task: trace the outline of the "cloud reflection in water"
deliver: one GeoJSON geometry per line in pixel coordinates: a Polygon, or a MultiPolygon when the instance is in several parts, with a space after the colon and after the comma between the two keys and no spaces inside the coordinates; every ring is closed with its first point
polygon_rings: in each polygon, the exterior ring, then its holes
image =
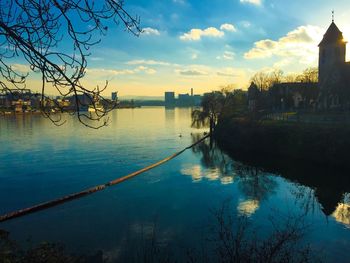
{"type": "Polygon", "coordinates": [[[181,171],[182,174],[187,176],[191,176],[193,181],[193,182],[197,182],[203,180],[201,179],[206,179],[210,181],[214,181],[219,180],[223,185],[230,184],[234,182],[234,176],[223,176],[221,173],[219,168],[210,168],[206,169],[202,167],[199,165],[184,165],[181,171]]]}
{"type": "Polygon", "coordinates": [[[257,210],[258,209],[260,204],[258,200],[245,200],[247,201],[242,201],[239,203],[237,208],[238,212],[240,215],[249,217],[253,215],[257,210]]]}
{"type": "Polygon", "coordinates": [[[345,194],[344,197],[344,199],[342,203],[339,203],[332,215],[333,218],[338,222],[343,224],[348,228],[350,228],[350,194],[345,194]]]}

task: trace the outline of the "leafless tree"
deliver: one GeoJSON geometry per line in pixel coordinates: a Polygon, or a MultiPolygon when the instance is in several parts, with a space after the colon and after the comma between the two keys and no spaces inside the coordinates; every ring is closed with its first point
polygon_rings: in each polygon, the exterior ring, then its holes
{"type": "Polygon", "coordinates": [[[283,71],[277,69],[271,72],[260,71],[255,74],[251,79],[251,82],[254,82],[258,87],[260,91],[265,91],[272,87],[274,84],[281,83],[283,79],[283,71]]]}
{"type": "MultiPolygon", "coordinates": [[[[23,73],[14,66],[14,61],[24,60],[32,72],[40,74],[41,78],[41,111],[57,125],[65,123],[60,115],[52,115],[46,107],[44,102],[47,97],[47,87],[52,85],[63,98],[74,97],[74,111],[80,122],[89,127],[96,128],[106,125],[108,112],[115,105],[111,105],[102,110],[96,106],[97,102],[105,104],[109,102],[102,97],[101,93],[106,89],[108,82],[102,87],[90,88],[82,85],[81,80],[85,77],[87,66],[87,58],[90,54],[90,48],[100,42],[101,36],[107,33],[109,25],[123,24],[126,30],[137,36],[141,33],[139,18],[131,16],[124,8],[123,0],[103,0],[99,1],[89,0],[1,0],[0,5],[0,75],[0,91],[5,92],[25,89],[28,73],[23,73]],[[83,112],[82,108],[88,104],[94,106],[96,114],[92,115],[83,112]],[[60,43],[64,39],[64,48],[60,43]]],[[[55,107],[64,112],[64,108],[57,103],[55,107]]]]}
{"type": "Polygon", "coordinates": [[[308,68],[304,70],[302,74],[298,75],[297,80],[298,82],[313,83],[317,83],[318,81],[318,68],[308,68]]]}

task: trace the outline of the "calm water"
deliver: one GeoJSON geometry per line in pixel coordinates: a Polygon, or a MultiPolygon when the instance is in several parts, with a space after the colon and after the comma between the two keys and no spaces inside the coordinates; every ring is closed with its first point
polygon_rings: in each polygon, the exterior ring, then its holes
{"type": "MultiPolygon", "coordinates": [[[[301,215],[309,226],[306,241],[311,243],[313,248],[323,252],[322,258],[327,261],[340,262],[350,261],[348,250],[350,246],[350,202],[346,183],[331,176],[323,186],[313,183],[319,172],[307,170],[307,179],[303,180],[303,171],[291,170],[285,174],[273,174],[245,166],[224,154],[217,148],[210,148],[207,142],[165,164],[124,183],[87,197],[57,207],[0,224],[0,228],[11,232],[12,238],[22,242],[30,237],[33,243],[47,241],[64,243],[72,252],[83,253],[100,250],[111,259],[117,259],[130,240],[140,240],[156,228],[157,242],[174,247],[195,247],[207,236],[213,210],[221,207],[223,202],[229,199],[232,208],[230,212],[234,217],[245,216],[263,233],[271,231],[270,216],[281,217],[287,215],[301,215]]],[[[111,113],[111,125],[99,130],[86,129],[75,120],[67,116],[67,125],[54,127],[48,120],[38,116],[0,117],[0,210],[1,214],[55,198],[121,177],[161,159],[189,145],[204,132],[190,128],[190,109],[149,108],[117,110],[111,113]]]]}

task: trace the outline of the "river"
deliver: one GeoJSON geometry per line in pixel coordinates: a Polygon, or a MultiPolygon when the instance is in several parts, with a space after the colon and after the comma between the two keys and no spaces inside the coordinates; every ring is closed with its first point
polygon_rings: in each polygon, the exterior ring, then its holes
{"type": "MultiPolygon", "coordinates": [[[[167,163],[130,180],[101,192],[43,211],[32,214],[0,224],[0,228],[10,232],[12,238],[22,244],[29,238],[33,244],[45,241],[62,243],[70,251],[77,253],[89,253],[100,250],[110,261],[119,260],[124,251],[145,243],[151,235],[161,247],[179,251],[185,248],[197,248],[212,234],[210,225],[214,223],[215,211],[228,204],[229,214],[235,219],[245,217],[262,237],[273,231],[273,220],[283,223],[286,217],[301,217],[308,229],[300,244],[310,244],[317,255],[320,250],[324,261],[331,262],[341,262],[350,261],[350,256],[347,250],[350,246],[350,199],[348,191],[348,180],[340,181],[330,174],[328,183],[321,185],[309,179],[303,180],[303,173],[293,169],[288,173],[273,173],[247,165],[231,158],[217,147],[211,147],[207,141],[167,163]]],[[[80,124],[74,117],[66,115],[67,123],[59,127],[54,126],[49,120],[37,115],[0,116],[0,214],[23,208],[97,185],[128,174],[166,157],[186,147],[202,136],[204,131],[191,128],[191,108],[166,109],[162,107],[147,107],[134,109],[121,109],[111,112],[109,125],[98,130],[89,129],[80,124]]],[[[315,179],[319,173],[315,171],[306,171],[315,179]]]]}

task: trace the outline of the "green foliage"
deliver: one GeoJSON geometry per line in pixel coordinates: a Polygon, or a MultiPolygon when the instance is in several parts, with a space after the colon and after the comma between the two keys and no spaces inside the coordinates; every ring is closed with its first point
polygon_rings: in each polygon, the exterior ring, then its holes
{"type": "Polygon", "coordinates": [[[246,112],[247,104],[247,98],[246,93],[240,90],[231,91],[225,88],[220,91],[214,91],[210,93],[204,94],[201,105],[201,109],[194,110],[192,113],[192,126],[196,128],[206,127],[210,127],[210,132],[213,132],[216,126],[220,119],[225,118],[231,116],[241,115],[246,112]]]}

